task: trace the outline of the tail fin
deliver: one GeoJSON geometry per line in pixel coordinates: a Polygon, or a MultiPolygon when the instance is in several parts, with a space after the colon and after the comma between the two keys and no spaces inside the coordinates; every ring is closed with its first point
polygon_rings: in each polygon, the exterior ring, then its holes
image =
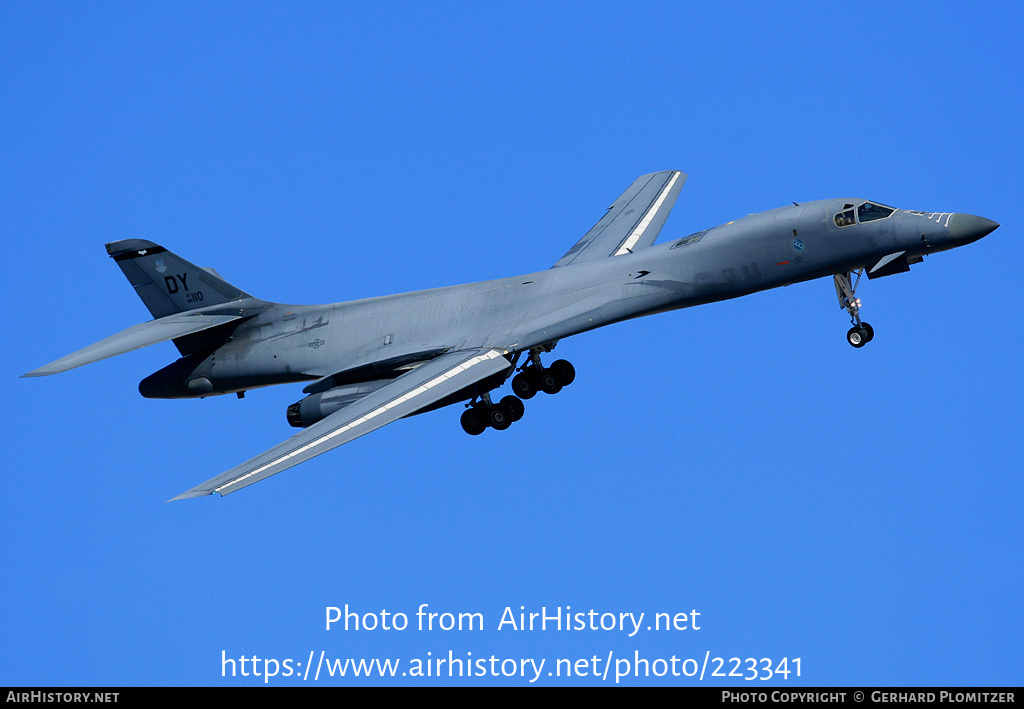
{"type": "Polygon", "coordinates": [[[208,306],[221,304],[251,296],[223,280],[214,270],[199,267],[152,242],[140,239],[129,239],[106,244],[107,253],[114,259],[155,319],[208,306]]]}

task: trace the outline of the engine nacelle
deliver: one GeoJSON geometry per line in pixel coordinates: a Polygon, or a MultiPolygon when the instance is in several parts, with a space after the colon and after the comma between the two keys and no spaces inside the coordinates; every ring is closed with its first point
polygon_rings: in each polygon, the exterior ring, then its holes
{"type": "Polygon", "coordinates": [[[286,415],[291,426],[304,428],[347,406],[390,383],[392,379],[381,379],[336,387],[323,392],[312,394],[288,407],[286,415]]]}

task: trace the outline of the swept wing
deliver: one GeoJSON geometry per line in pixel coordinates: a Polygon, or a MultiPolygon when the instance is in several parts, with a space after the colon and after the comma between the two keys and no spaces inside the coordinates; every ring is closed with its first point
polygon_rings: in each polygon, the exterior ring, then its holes
{"type": "Polygon", "coordinates": [[[225,495],[266,478],[415,412],[511,366],[501,350],[479,348],[446,353],[419,366],[378,390],[327,417],[264,453],[172,499],[176,500],[218,493],[225,495]]]}
{"type": "Polygon", "coordinates": [[[641,176],[611,205],[602,219],[575,244],[552,268],[561,267],[628,253],[652,245],[660,232],[687,176],[679,171],[663,171],[641,176]]]}

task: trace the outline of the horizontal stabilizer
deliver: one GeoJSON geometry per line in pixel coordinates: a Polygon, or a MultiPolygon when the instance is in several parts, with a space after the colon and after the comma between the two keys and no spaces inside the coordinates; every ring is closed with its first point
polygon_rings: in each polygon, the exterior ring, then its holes
{"type": "Polygon", "coordinates": [[[193,311],[178,313],[136,325],[96,343],[21,376],[24,377],[46,376],[62,372],[154,344],[177,338],[240,319],[243,315],[205,314],[193,311]]]}

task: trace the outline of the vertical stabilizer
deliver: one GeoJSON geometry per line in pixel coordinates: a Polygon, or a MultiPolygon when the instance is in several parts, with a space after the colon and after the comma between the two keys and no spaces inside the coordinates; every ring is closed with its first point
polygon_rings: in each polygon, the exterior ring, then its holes
{"type": "Polygon", "coordinates": [[[226,282],[212,269],[201,268],[152,242],[140,239],[129,239],[106,244],[107,253],[115,260],[155,319],[173,314],[250,297],[248,294],[226,282]]]}

